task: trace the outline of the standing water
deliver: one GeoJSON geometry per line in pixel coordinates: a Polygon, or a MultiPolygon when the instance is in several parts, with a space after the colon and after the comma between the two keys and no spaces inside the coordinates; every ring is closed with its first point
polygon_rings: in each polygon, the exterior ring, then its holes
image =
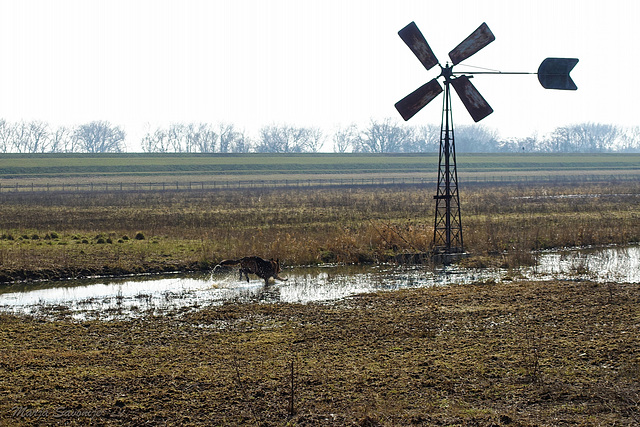
{"type": "Polygon", "coordinates": [[[574,279],[604,282],[640,282],[640,246],[623,248],[583,249],[539,253],[537,265],[510,271],[498,269],[461,269],[452,266],[430,270],[420,266],[398,266],[394,265],[301,267],[286,270],[282,273],[289,281],[264,286],[263,280],[255,278],[249,282],[239,280],[237,273],[199,275],[149,276],[141,278],[77,280],[9,285],[0,289],[0,311],[33,315],[49,318],[68,315],[76,319],[111,319],[184,312],[227,302],[302,303],[317,301],[330,301],[362,293],[431,286],[506,281],[518,277],[528,280],[559,280],[574,279]]]}

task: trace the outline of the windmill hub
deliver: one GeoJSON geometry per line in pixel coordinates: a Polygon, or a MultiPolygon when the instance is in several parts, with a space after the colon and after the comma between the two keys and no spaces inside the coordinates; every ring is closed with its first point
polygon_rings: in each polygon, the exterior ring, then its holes
{"type": "Polygon", "coordinates": [[[440,76],[444,77],[446,83],[451,82],[453,75],[453,66],[448,63],[444,66],[440,66],[441,68],[441,72],[440,76]]]}
{"type": "Polygon", "coordinates": [[[562,58],[548,58],[543,61],[536,73],[468,72],[454,77],[453,67],[476,53],[496,39],[486,23],[482,23],[478,28],[449,53],[450,62],[442,66],[414,22],[412,22],[397,33],[428,71],[437,64],[441,70],[440,75],[417,89],[395,104],[396,108],[406,122],[442,92],[445,91],[441,128],[438,179],[438,188],[435,196],[436,208],[434,227],[434,252],[443,256],[445,260],[451,255],[464,253],[455,154],[455,142],[451,109],[450,86],[452,86],[465,107],[476,123],[491,114],[493,110],[469,79],[475,74],[537,74],[541,84],[545,89],[577,90],[576,86],[570,78],[569,73],[577,63],[578,59],[562,58]],[[444,90],[438,81],[440,77],[444,77],[444,90]]]}

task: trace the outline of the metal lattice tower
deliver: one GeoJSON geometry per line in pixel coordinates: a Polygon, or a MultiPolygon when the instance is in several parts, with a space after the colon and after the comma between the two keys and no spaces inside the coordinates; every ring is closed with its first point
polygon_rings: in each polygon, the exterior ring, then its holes
{"type": "Polygon", "coordinates": [[[455,150],[455,138],[454,134],[449,82],[445,79],[445,91],[440,138],[439,163],[437,185],[437,192],[434,198],[436,202],[433,240],[435,252],[447,254],[464,252],[457,173],[455,150]]]}
{"type": "Polygon", "coordinates": [[[436,202],[433,245],[435,253],[447,255],[464,252],[455,149],[455,141],[451,103],[450,86],[452,86],[465,107],[475,122],[479,122],[494,111],[471,82],[470,78],[475,74],[537,74],[539,82],[547,89],[574,90],[578,89],[568,74],[579,60],[568,58],[547,58],[541,64],[537,73],[488,71],[458,73],[453,71],[453,67],[476,53],[496,39],[486,23],[482,23],[478,28],[449,53],[451,64],[441,65],[415,23],[411,23],[397,33],[428,71],[438,64],[441,70],[440,75],[417,89],[395,104],[396,108],[406,122],[443,91],[445,92],[442,114],[437,192],[434,198],[436,202]],[[444,90],[438,81],[440,77],[444,78],[444,90]]]}

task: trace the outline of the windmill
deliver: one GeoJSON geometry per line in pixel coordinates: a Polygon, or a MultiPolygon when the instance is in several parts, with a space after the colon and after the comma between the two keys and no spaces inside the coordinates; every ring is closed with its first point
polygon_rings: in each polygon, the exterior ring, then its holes
{"type": "Polygon", "coordinates": [[[453,71],[453,67],[481,50],[496,39],[487,24],[483,23],[463,41],[449,53],[450,63],[441,65],[415,23],[413,21],[397,33],[428,71],[438,65],[441,71],[440,75],[425,84],[395,104],[396,108],[405,121],[409,119],[444,91],[440,139],[439,162],[437,185],[433,243],[435,255],[442,256],[445,260],[464,252],[455,151],[455,142],[451,104],[450,86],[452,86],[465,107],[475,122],[479,122],[494,111],[470,81],[474,74],[537,74],[540,84],[547,89],[572,90],[578,89],[568,74],[577,63],[579,59],[563,58],[547,58],[541,64],[537,73],[509,72],[491,71],[458,73],[453,71]],[[443,89],[438,80],[441,76],[445,80],[443,89]]]}

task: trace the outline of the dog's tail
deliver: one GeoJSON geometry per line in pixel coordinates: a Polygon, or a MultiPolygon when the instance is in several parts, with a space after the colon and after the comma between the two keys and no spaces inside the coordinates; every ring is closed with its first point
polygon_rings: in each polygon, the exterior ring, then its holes
{"type": "Polygon", "coordinates": [[[215,266],[213,270],[215,272],[217,269],[218,268],[222,266],[232,265],[236,265],[240,263],[242,261],[238,260],[228,259],[222,261],[215,266]]]}

